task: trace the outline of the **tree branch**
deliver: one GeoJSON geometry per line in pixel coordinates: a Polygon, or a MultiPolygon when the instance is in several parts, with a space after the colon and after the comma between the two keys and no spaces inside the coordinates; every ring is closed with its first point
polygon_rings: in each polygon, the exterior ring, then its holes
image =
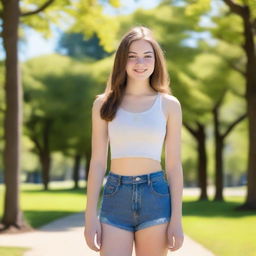
{"type": "Polygon", "coordinates": [[[235,65],[233,62],[226,58],[223,58],[230,67],[238,72],[245,77],[246,75],[246,74],[243,70],[236,66],[235,65]]]}
{"type": "Polygon", "coordinates": [[[185,122],[183,124],[185,128],[187,128],[188,131],[196,138],[197,138],[197,130],[194,129],[185,122]]]}
{"type": "Polygon", "coordinates": [[[236,96],[243,99],[247,96],[246,95],[245,93],[241,93],[241,94],[237,92],[237,91],[232,88],[228,89],[236,96]]]}
{"type": "Polygon", "coordinates": [[[230,10],[239,15],[242,16],[244,15],[244,10],[243,6],[236,4],[231,0],[222,0],[229,6],[230,10]]]}
{"type": "Polygon", "coordinates": [[[222,134],[222,137],[225,138],[237,124],[241,122],[247,115],[247,113],[244,113],[244,114],[237,118],[228,128],[225,133],[222,134]]]}
{"type": "Polygon", "coordinates": [[[40,12],[47,8],[48,6],[52,4],[55,0],[49,0],[45,2],[42,6],[37,9],[36,10],[23,13],[20,13],[20,16],[27,16],[39,13],[40,12]]]}
{"type": "Polygon", "coordinates": [[[35,135],[33,135],[32,134],[31,139],[35,144],[36,148],[37,149],[39,154],[42,154],[43,150],[41,145],[40,144],[35,135]]]}
{"type": "Polygon", "coordinates": [[[254,18],[252,22],[252,26],[254,30],[254,34],[256,34],[256,18],[254,18]]]}

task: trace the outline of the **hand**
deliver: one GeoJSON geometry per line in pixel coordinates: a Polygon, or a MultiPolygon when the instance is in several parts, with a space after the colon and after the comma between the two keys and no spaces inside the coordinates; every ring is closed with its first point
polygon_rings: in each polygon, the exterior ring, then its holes
{"type": "Polygon", "coordinates": [[[88,219],[87,218],[84,230],[84,236],[87,244],[89,248],[97,252],[100,251],[101,245],[101,225],[97,217],[92,218],[88,219]],[[96,236],[96,240],[98,247],[96,247],[95,242],[95,234],[96,236]]]}
{"type": "Polygon", "coordinates": [[[170,221],[170,222],[167,229],[168,243],[168,249],[172,251],[174,251],[178,250],[182,246],[184,239],[184,237],[181,222],[177,221],[170,221]]]}

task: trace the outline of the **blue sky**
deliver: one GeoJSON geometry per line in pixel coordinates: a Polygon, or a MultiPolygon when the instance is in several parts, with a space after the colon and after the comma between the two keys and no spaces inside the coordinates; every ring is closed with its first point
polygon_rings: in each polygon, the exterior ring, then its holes
{"type": "MultiPolygon", "coordinates": [[[[19,56],[20,60],[23,61],[30,58],[41,55],[45,54],[49,54],[54,52],[55,46],[58,39],[60,33],[57,27],[53,27],[53,37],[49,39],[45,39],[38,33],[31,29],[26,29],[26,43],[20,47],[19,56]]],[[[118,8],[119,9],[113,8],[109,5],[105,5],[104,12],[110,15],[128,14],[132,12],[138,8],[142,8],[147,9],[154,8],[161,0],[150,0],[152,1],[144,0],[138,0],[140,1],[132,0],[121,0],[122,7],[118,8]]]]}

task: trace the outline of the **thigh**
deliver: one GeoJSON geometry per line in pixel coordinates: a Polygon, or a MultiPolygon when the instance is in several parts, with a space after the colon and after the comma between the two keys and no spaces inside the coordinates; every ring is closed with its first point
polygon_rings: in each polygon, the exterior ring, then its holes
{"type": "Polygon", "coordinates": [[[101,256],[131,256],[133,247],[134,234],[133,232],[118,228],[111,225],[105,223],[101,223],[102,235],[102,243],[100,253],[101,256]]]}
{"type": "Polygon", "coordinates": [[[136,256],[166,256],[168,252],[168,242],[167,231],[168,223],[162,223],[164,224],[160,224],[152,226],[139,230],[135,232],[135,246],[136,256]]]}

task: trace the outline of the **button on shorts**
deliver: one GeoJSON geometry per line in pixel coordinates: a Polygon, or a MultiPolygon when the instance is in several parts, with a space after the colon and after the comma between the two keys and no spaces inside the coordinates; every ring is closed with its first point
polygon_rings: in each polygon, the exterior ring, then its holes
{"type": "Polygon", "coordinates": [[[152,173],[134,176],[118,175],[110,171],[107,177],[107,180],[104,186],[101,205],[99,215],[100,222],[109,224],[133,232],[151,226],[171,221],[170,220],[171,214],[171,201],[170,188],[163,170],[160,170],[152,173]]]}

